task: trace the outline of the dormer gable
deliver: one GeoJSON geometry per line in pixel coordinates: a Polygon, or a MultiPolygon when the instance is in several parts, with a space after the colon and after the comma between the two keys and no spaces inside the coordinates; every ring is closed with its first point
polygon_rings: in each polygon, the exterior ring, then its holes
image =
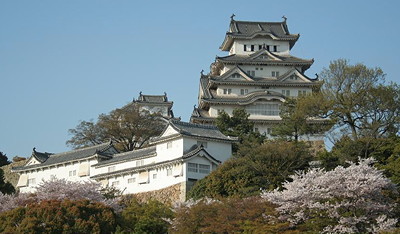
{"type": "Polygon", "coordinates": [[[310,83],[316,80],[308,77],[296,69],[295,68],[291,70],[290,70],[277,78],[277,81],[281,82],[285,82],[302,83],[310,83]]]}
{"type": "Polygon", "coordinates": [[[173,126],[169,124],[160,135],[159,137],[161,138],[166,137],[173,135],[179,134],[179,130],[178,132],[173,126]]]}
{"type": "Polygon", "coordinates": [[[254,81],[252,77],[245,72],[238,66],[236,66],[236,67],[226,72],[218,78],[221,80],[225,80],[226,81],[230,80],[241,81],[254,81]]]}
{"type": "Polygon", "coordinates": [[[267,60],[276,61],[284,61],[276,55],[264,48],[263,49],[249,56],[250,57],[245,60],[263,61],[267,60]]]}

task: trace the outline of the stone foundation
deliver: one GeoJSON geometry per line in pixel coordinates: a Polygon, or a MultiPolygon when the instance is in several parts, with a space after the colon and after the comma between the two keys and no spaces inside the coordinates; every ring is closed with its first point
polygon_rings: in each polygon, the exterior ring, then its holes
{"type": "Polygon", "coordinates": [[[178,201],[183,201],[185,200],[186,192],[186,184],[187,183],[183,182],[165,188],[153,191],[127,195],[130,196],[135,197],[138,201],[142,202],[146,202],[147,200],[154,199],[159,201],[165,204],[171,204],[178,201]]]}

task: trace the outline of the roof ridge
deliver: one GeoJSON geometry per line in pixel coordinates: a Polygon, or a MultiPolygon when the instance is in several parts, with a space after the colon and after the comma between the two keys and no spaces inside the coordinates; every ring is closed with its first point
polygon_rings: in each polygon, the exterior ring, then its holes
{"type": "MultiPolygon", "coordinates": [[[[85,150],[91,149],[102,146],[102,145],[107,146],[107,145],[111,145],[110,142],[107,142],[99,144],[92,146],[85,147],[77,149],[76,149],[69,151],[58,153],[56,153],[49,156],[53,157],[56,157],[71,153],[78,152],[85,150]]],[[[107,147],[103,147],[105,148],[101,150],[103,150],[107,147]]]]}
{"type": "Polygon", "coordinates": [[[113,155],[117,157],[127,155],[130,153],[132,153],[141,152],[146,150],[150,150],[150,148],[154,148],[157,146],[150,146],[143,148],[130,151],[120,153],[113,155]]]}
{"type": "Polygon", "coordinates": [[[193,123],[185,122],[177,120],[171,120],[171,123],[174,124],[178,124],[190,127],[197,127],[207,129],[218,129],[217,127],[213,125],[209,125],[193,123]]]}

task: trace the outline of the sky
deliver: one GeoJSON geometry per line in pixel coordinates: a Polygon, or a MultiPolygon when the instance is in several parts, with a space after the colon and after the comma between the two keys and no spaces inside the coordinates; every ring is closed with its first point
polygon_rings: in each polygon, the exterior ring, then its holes
{"type": "Polygon", "coordinates": [[[233,12],[236,20],[251,21],[282,21],[282,15],[286,16],[290,33],[300,33],[300,37],[290,54],[307,59],[314,58],[315,62],[305,75],[313,77],[332,61],[341,58],[349,59],[351,63],[363,63],[370,67],[381,67],[387,75],[387,80],[400,83],[400,51],[399,47],[400,27],[398,12],[400,1],[395,0],[375,1],[370,0],[336,1],[309,0],[261,1],[176,1],[72,0],[67,1],[53,0],[0,0],[0,151],[6,154],[10,159],[15,156],[30,157],[33,146],[39,151],[58,153],[70,150],[65,143],[69,138],[68,129],[74,128],[82,120],[96,119],[98,115],[123,106],[138,97],[140,90],[145,94],[166,94],[174,103],[173,110],[175,115],[187,122],[197,101],[200,73],[203,69],[207,73],[216,56],[227,56],[219,48],[223,40],[233,12]]]}

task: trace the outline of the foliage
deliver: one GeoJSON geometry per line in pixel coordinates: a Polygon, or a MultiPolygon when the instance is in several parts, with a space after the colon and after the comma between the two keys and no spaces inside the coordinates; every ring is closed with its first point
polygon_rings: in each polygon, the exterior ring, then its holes
{"type": "Polygon", "coordinates": [[[115,220],[115,216],[111,208],[101,203],[84,200],[73,201],[69,200],[49,200],[38,203],[32,203],[24,207],[19,207],[6,212],[0,213],[0,232],[3,233],[59,233],[111,233],[115,231],[116,222],[115,220]]]}
{"type": "Polygon", "coordinates": [[[356,162],[360,158],[366,158],[371,157],[375,158],[380,165],[386,165],[388,158],[395,154],[396,148],[400,148],[400,138],[396,136],[391,137],[387,138],[369,138],[365,137],[359,138],[355,140],[347,136],[343,136],[340,140],[338,140],[332,148],[331,152],[325,152],[319,155],[319,158],[322,163],[323,167],[328,170],[332,169],[339,165],[346,166],[348,161],[356,162]]]}
{"type": "Polygon", "coordinates": [[[38,185],[37,190],[35,194],[29,194],[21,193],[17,195],[5,195],[0,193],[0,212],[1,212],[13,209],[19,206],[42,201],[47,200],[63,200],[67,199],[72,200],[90,200],[90,201],[103,203],[111,207],[117,212],[121,209],[116,199],[107,199],[101,192],[101,187],[99,183],[91,182],[81,182],[83,183],[66,181],[65,179],[51,179],[53,180],[44,181],[38,185]]]}
{"type": "Polygon", "coordinates": [[[2,169],[0,167],[0,193],[9,194],[11,194],[15,192],[15,188],[13,187],[11,183],[7,182],[5,182],[4,173],[2,169]]]}
{"type": "Polygon", "coordinates": [[[134,197],[124,202],[124,209],[120,214],[118,220],[118,226],[117,233],[166,233],[170,225],[168,221],[173,218],[173,211],[167,206],[162,203],[155,200],[150,200],[146,203],[142,203],[138,202],[134,197]]]}
{"type": "Polygon", "coordinates": [[[175,208],[176,212],[176,216],[170,229],[170,233],[257,233],[288,233],[289,225],[279,221],[273,205],[257,196],[243,199],[234,198],[224,199],[218,201],[207,199],[203,199],[196,202],[188,202],[175,208]]]}
{"type": "MultiPolygon", "coordinates": [[[[215,123],[216,125],[222,133],[229,136],[238,137],[241,144],[245,139],[255,140],[261,144],[265,138],[259,133],[254,131],[254,123],[248,119],[249,115],[244,109],[236,109],[232,111],[232,116],[223,111],[219,113],[215,123]]],[[[235,152],[237,151],[238,145],[234,145],[233,150],[235,152]]]]}
{"type": "Polygon", "coordinates": [[[306,146],[302,142],[269,141],[261,145],[256,143],[246,142],[240,146],[236,157],[227,161],[205,178],[197,182],[189,193],[189,197],[196,199],[203,197],[211,197],[213,198],[235,196],[245,197],[259,194],[260,188],[269,189],[280,187],[285,180],[289,179],[289,175],[293,174],[295,171],[307,168],[312,157],[306,146]]]}
{"type": "Polygon", "coordinates": [[[320,93],[314,93],[316,94],[302,96],[297,98],[289,98],[281,105],[280,116],[282,119],[281,123],[275,126],[272,133],[275,136],[286,138],[292,140],[298,141],[300,136],[306,135],[313,134],[323,133],[330,129],[332,125],[331,121],[326,119],[324,120],[318,117],[323,116],[326,112],[328,108],[328,104],[323,105],[319,102],[320,98],[320,93]]]}
{"type": "Polygon", "coordinates": [[[284,191],[278,191],[264,192],[262,196],[271,202],[280,206],[276,209],[281,213],[281,218],[290,222],[295,225],[300,229],[331,233],[355,233],[376,232],[393,228],[397,221],[396,219],[391,219],[390,216],[393,212],[393,202],[385,193],[395,192],[395,186],[382,173],[374,167],[370,165],[374,160],[370,159],[360,159],[358,164],[352,163],[346,168],[340,166],[331,171],[326,172],[322,169],[312,169],[306,173],[305,171],[292,176],[293,181],[284,183],[284,191]]]}
{"type": "Polygon", "coordinates": [[[322,71],[321,76],[324,81],[322,91],[323,95],[320,103],[327,101],[331,103],[329,114],[331,118],[337,120],[336,127],[340,129],[345,133],[350,132],[354,140],[360,137],[367,137],[376,138],[397,133],[399,129],[400,117],[400,107],[398,104],[400,100],[400,90],[399,86],[395,84],[385,85],[385,76],[383,72],[380,68],[369,68],[362,64],[350,65],[347,60],[341,59],[331,62],[328,69],[327,67],[322,71]]]}
{"type": "Polygon", "coordinates": [[[100,114],[98,118],[97,122],[89,121],[81,121],[76,128],[68,130],[70,134],[73,135],[71,139],[67,141],[67,145],[77,148],[94,145],[111,140],[116,143],[119,150],[124,151],[130,151],[143,146],[152,137],[160,134],[165,125],[165,123],[158,114],[151,114],[145,110],[140,110],[137,105],[129,105],[112,111],[108,114],[100,114]]]}
{"type": "Polygon", "coordinates": [[[11,163],[8,159],[8,157],[4,153],[0,151],[0,167],[6,165],[10,164],[11,163]]]}

